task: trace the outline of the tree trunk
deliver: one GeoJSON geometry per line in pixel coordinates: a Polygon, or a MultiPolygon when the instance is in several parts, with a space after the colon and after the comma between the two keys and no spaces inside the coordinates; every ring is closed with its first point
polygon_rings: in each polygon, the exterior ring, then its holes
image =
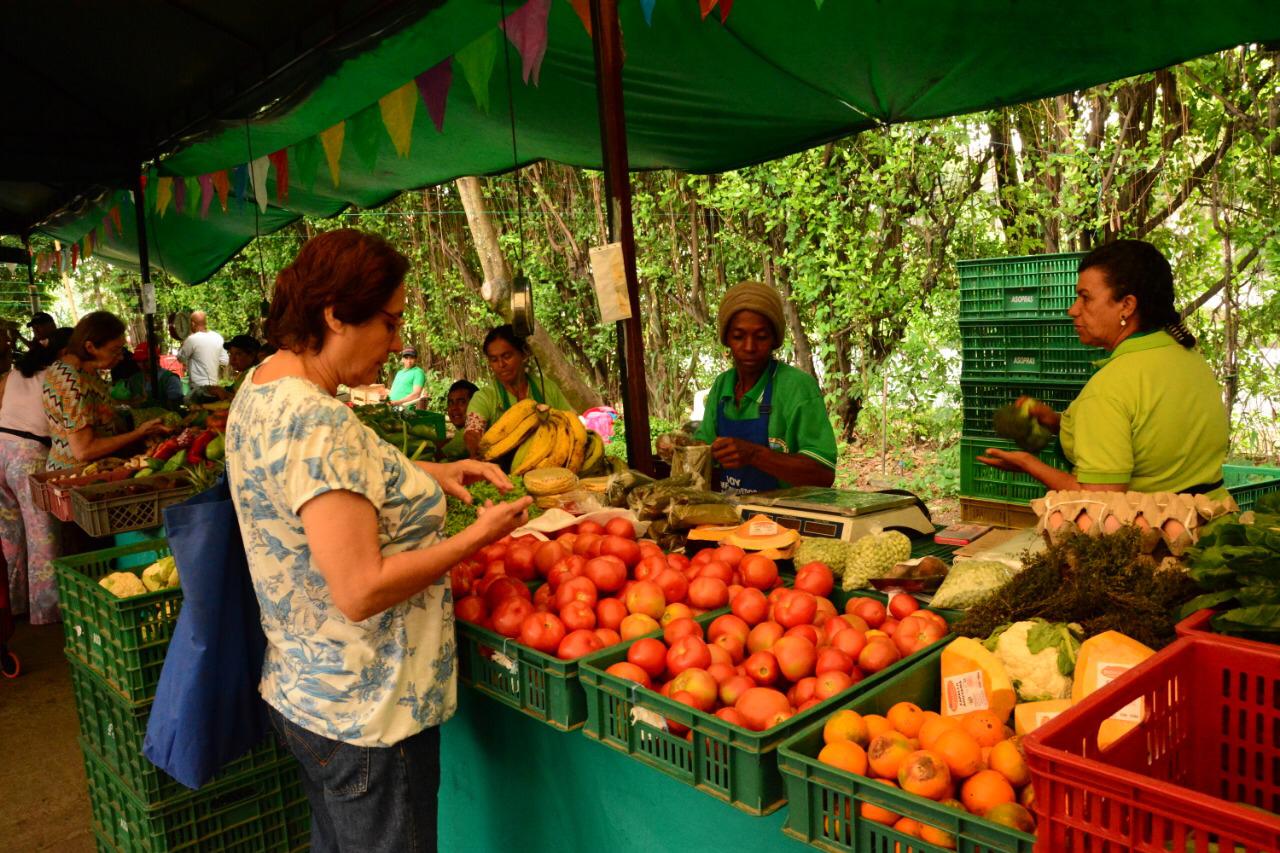
{"type": "Polygon", "coordinates": [[[775,231],[770,238],[773,251],[765,260],[764,268],[766,282],[777,289],[782,297],[785,318],[792,342],[795,366],[817,379],[817,372],[815,368],[812,351],[793,299],[788,271],[777,265],[773,258],[781,256],[781,240],[775,231]]]}
{"type": "MultiPolygon", "coordinates": [[[[510,299],[513,274],[501,250],[497,226],[488,212],[480,179],[473,177],[463,177],[456,181],[470,231],[480,262],[484,279],[480,292],[486,303],[507,322],[511,318],[510,299]]],[[[578,412],[602,404],[601,394],[588,385],[557,344],[539,324],[528,342],[545,374],[551,377],[578,412]]]]}

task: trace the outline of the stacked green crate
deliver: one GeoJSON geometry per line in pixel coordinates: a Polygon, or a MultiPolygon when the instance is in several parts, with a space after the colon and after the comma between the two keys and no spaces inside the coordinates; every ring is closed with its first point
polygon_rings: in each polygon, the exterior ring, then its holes
{"type": "MultiPolygon", "coordinates": [[[[1042,484],[1027,475],[1001,471],[977,461],[987,448],[1016,449],[1013,443],[997,438],[992,426],[992,412],[1022,396],[1035,397],[1061,412],[1074,399],[1093,371],[1093,362],[1106,354],[1101,350],[1080,345],[1067,311],[1074,299],[1080,253],[959,261],[963,420],[960,454],[960,492],[968,520],[1006,522],[1011,518],[1002,508],[1020,508],[1046,492],[1042,484]]],[[[1070,467],[1055,440],[1038,455],[1045,462],[1060,468],[1070,467]]],[[[1013,516],[1024,522],[1028,519],[1025,512],[1013,516]]]]}
{"type": "Polygon", "coordinates": [[[163,660],[182,605],[181,589],[162,590],[120,599],[97,583],[105,575],[124,570],[140,576],[144,568],[170,552],[164,540],[160,539],[55,560],[69,660],[93,816],[93,827],[99,850],[155,853],[198,850],[291,851],[308,845],[310,816],[295,760],[271,738],[233,762],[199,791],[189,790],[150,763],[143,754],[143,743],[163,660]]]}

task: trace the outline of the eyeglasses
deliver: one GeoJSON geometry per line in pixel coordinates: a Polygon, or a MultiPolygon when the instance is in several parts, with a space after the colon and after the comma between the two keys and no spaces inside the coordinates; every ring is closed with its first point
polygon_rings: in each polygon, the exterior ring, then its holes
{"type": "Polygon", "coordinates": [[[388,331],[393,333],[398,331],[404,327],[404,318],[402,315],[398,316],[389,312],[384,309],[379,309],[379,313],[392,322],[388,325],[388,331]]]}

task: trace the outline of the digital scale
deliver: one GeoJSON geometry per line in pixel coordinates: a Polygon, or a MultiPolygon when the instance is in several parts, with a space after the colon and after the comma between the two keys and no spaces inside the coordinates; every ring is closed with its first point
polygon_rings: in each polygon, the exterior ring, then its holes
{"type": "Polygon", "coordinates": [[[755,515],[765,515],[784,527],[798,531],[803,536],[852,541],[876,530],[898,529],[923,534],[932,534],[935,529],[920,498],[908,493],[863,492],[816,487],[798,487],[738,496],[735,500],[744,518],[755,515]]]}

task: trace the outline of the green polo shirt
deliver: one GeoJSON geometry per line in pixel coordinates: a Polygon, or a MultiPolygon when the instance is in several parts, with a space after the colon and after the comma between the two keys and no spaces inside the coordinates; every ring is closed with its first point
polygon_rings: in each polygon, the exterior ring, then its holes
{"type": "Polygon", "coordinates": [[[395,374],[389,394],[389,400],[396,401],[404,399],[415,391],[424,387],[426,377],[423,369],[415,365],[411,368],[398,370],[395,374]]]}
{"type": "Polygon", "coordinates": [[[1100,368],[1061,417],[1060,443],[1081,484],[1115,485],[1127,483],[1130,490],[1144,492],[1176,492],[1220,480],[1228,446],[1228,424],[1221,389],[1209,365],[1198,351],[1182,347],[1165,331],[1131,336],[1120,343],[1109,357],[1096,363],[1100,368]]]}
{"type": "MultiPolygon", "coordinates": [[[[468,415],[475,414],[482,418],[486,425],[491,425],[512,405],[517,401],[509,392],[505,393],[506,405],[503,405],[503,389],[494,381],[479,390],[472,396],[467,409],[468,415]]],[[[574,411],[562,392],[553,380],[545,377],[545,386],[532,376],[527,376],[531,394],[535,399],[539,398],[551,408],[570,411],[574,411]]]]}
{"type": "MultiPolygon", "coordinates": [[[[814,459],[832,469],[836,468],[836,441],[819,386],[813,377],[789,365],[778,363],[773,381],[772,406],[768,428],[770,449],[785,453],[799,453],[814,459]]],[[[732,368],[716,377],[706,399],[703,419],[695,434],[696,438],[708,444],[717,438],[716,421],[719,400],[724,399],[724,418],[731,420],[746,420],[759,418],[759,407],[768,377],[767,371],[738,404],[733,397],[737,370],[732,368]]]]}

